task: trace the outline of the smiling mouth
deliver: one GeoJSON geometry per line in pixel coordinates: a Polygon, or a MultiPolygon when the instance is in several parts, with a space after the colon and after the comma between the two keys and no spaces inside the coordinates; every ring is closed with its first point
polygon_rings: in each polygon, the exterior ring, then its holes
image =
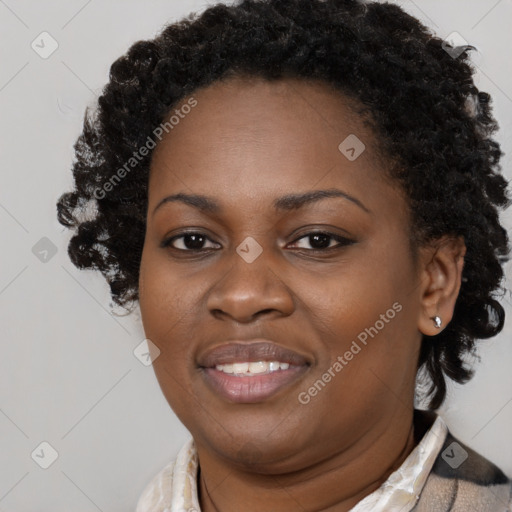
{"type": "Polygon", "coordinates": [[[228,343],[213,349],[200,359],[199,367],[207,387],[218,396],[232,403],[253,403],[262,402],[269,399],[298,380],[310,368],[310,362],[300,354],[265,340],[254,343],[228,343]]]}

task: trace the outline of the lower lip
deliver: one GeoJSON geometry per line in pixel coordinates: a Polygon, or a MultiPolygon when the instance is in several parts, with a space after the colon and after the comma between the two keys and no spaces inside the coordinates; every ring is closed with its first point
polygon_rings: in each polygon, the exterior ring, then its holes
{"type": "Polygon", "coordinates": [[[236,376],[219,371],[214,368],[203,368],[203,374],[208,385],[218,394],[226,400],[237,403],[253,403],[260,402],[269,398],[294,382],[307,370],[307,366],[301,366],[299,367],[292,367],[286,370],[280,370],[266,374],[251,376],[236,376]]]}

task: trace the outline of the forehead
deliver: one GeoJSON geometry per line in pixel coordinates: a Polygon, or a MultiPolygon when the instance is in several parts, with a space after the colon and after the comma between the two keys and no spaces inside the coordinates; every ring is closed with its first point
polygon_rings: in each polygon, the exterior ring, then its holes
{"type": "Polygon", "coordinates": [[[176,150],[176,146],[193,139],[197,142],[207,143],[216,140],[241,142],[246,137],[253,137],[249,140],[265,140],[264,135],[283,127],[288,127],[287,131],[279,133],[279,139],[272,138],[279,144],[303,141],[300,136],[310,133],[327,133],[341,137],[349,130],[356,132],[370,144],[374,144],[373,135],[361,113],[357,111],[356,100],[348,98],[325,81],[293,78],[285,78],[269,81],[260,77],[239,76],[215,82],[208,86],[195,91],[191,96],[183,99],[172,110],[169,114],[178,113],[194,97],[196,105],[192,110],[187,107],[187,113],[174,118],[177,122],[158,145],[155,154],[162,152],[170,145],[176,150]]]}
{"type": "Polygon", "coordinates": [[[194,107],[180,111],[183,105],[190,103],[190,97],[183,99],[170,113],[180,114],[179,120],[157,145],[152,156],[149,193],[151,210],[163,193],[192,192],[225,196],[225,200],[232,200],[233,192],[242,197],[276,197],[287,193],[345,185],[355,193],[366,194],[380,194],[378,187],[384,185],[384,173],[377,156],[378,142],[362,117],[348,98],[328,84],[318,81],[287,78],[271,81],[252,78],[238,77],[214,83],[193,93],[194,107]]]}

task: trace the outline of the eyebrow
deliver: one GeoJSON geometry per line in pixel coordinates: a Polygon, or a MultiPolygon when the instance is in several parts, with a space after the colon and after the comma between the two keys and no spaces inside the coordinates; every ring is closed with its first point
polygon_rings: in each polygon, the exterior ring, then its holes
{"type": "MultiPolygon", "coordinates": [[[[273,204],[275,210],[289,211],[303,207],[305,205],[313,203],[325,198],[337,197],[349,200],[367,213],[372,213],[360,200],[338,189],[329,189],[325,190],[316,190],[303,193],[289,194],[276,199],[273,204]]],[[[153,211],[153,216],[164,203],[180,201],[198,209],[205,213],[218,214],[223,210],[216,200],[207,196],[196,194],[177,193],[163,198],[157,205],[153,211]]]]}

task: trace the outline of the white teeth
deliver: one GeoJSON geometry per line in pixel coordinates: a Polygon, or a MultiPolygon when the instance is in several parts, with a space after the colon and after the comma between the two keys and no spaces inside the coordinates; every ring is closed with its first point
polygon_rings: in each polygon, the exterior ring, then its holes
{"type": "Polygon", "coordinates": [[[260,361],[256,362],[241,362],[237,363],[216,365],[215,369],[227,374],[234,374],[246,376],[271,373],[280,370],[286,370],[290,367],[289,363],[284,363],[276,361],[260,361]]]}
{"type": "Polygon", "coordinates": [[[247,373],[249,369],[249,364],[251,363],[234,363],[233,365],[233,369],[234,373],[238,374],[243,373],[247,373]]]}
{"type": "Polygon", "coordinates": [[[221,372],[222,370],[224,373],[228,373],[230,374],[234,373],[233,364],[226,364],[224,365],[219,365],[219,368],[223,367],[222,368],[221,372]]]}
{"type": "MultiPolygon", "coordinates": [[[[279,370],[280,366],[280,363],[276,361],[271,361],[273,362],[269,362],[269,369],[271,372],[274,371],[279,370]]],[[[284,364],[286,363],[281,363],[284,364]]]]}
{"type": "Polygon", "coordinates": [[[253,374],[258,374],[268,372],[269,366],[267,362],[260,361],[262,362],[253,362],[249,363],[248,367],[248,371],[253,374]]]}

